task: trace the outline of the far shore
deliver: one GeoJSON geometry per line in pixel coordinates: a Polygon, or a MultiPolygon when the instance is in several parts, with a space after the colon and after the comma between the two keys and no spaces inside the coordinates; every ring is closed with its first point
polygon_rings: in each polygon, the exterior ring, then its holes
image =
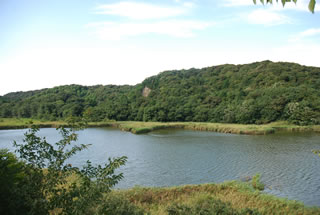
{"type": "MultiPolygon", "coordinates": [[[[272,122],[272,123],[260,125],[250,124],[237,124],[219,123],[197,122],[147,122],[125,121],[107,121],[103,122],[89,122],[87,127],[112,127],[117,128],[121,130],[130,132],[136,134],[143,134],[148,133],[152,131],[163,129],[177,128],[181,129],[203,131],[210,131],[214,132],[238,134],[255,135],[264,135],[271,134],[279,132],[320,132],[320,125],[302,126],[291,124],[285,121],[272,122]]],[[[61,126],[68,126],[67,122],[61,121],[42,121],[33,119],[19,118],[0,118],[0,130],[11,129],[22,129],[31,127],[32,124],[40,127],[41,128],[55,128],[61,126]]]]}

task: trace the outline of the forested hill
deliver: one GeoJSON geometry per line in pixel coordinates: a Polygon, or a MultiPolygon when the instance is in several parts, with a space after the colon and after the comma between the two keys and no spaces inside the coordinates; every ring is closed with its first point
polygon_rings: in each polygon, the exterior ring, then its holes
{"type": "Polygon", "coordinates": [[[35,91],[10,93],[0,98],[0,117],[28,117],[49,120],[63,119],[70,116],[83,116],[92,121],[101,121],[105,119],[147,121],[200,121],[238,123],[254,123],[258,124],[281,120],[287,120],[297,124],[320,124],[320,68],[302,66],[297,64],[289,63],[274,63],[270,61],[264,61],[245,65],[223,65],[199,69],[193,69],[177,71],[166,71],[146,79],[140,84],[133,86],[122,86],[106,85],[88,86],[73,85],[63,86],[35,91]]]}

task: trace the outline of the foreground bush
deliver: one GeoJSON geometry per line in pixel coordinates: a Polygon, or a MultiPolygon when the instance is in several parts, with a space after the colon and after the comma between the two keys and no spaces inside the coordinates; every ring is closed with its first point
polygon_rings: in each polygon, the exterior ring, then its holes
{"type": "Polygon", "coordinates": [[[125,164],[127,157],[122,157],[111,159],[103,166],[99,165],[95,168],[89,160],[82,168],[74,167],[67,160],[80,151],[86,149],[88,145],[76,145],[77,135],[74,129],[59,128],[62,139],[53,145],[49,143],[43,138],[37,136],[38,128],[32,127],[26,134],[22,144],[14,143],[14,145],[21,161],[19,161],[13,157],[8,156],[12,161],[12,165],[2,165],[6,163],[1,158],[1,170],[2,174],[13,173],[6,178],[1,177],[1,180],[5,180],[3,184],[9,188],[0,194],[3,195],[19,192],[23,194],[22,198],[18,198],[8,199],[8,209],[7,214],[16,214],[9,212],[17,206],[26,205],[26,207],[22,207],[18,214],[91,214],[96,211],[96,207],[102,203],[103,195],[109,192],[113,186],[119,182],[123,177],[122,173],[115,174],[116,169],[125,164]],[[11,183],[11,178],[15,180],[11,183]],[[9,167],[8,171],[5,167],[9,167]]]}
{"type": "Polygon", "coordinates": [[[22,214],[26,211],[30,210],[30,206],[26,204],[27,197],[25,192],[22,192],[23,185],[25,184],[25,164],[17,159],[15,155],[2,148],[0,151],[0,214],[4,215],[5,214],[22,214]]]}

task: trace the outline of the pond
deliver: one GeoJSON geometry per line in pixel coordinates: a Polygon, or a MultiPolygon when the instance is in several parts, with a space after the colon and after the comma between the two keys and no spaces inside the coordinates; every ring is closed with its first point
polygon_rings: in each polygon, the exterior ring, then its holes
{"type": "MultiPolygon", "coordinates": [[[[172,186],[188,184],[217,183],[229,180],[241,180],[247,177],[260,173],[262,181],[267,187],[265,192],[278,196],[301,201],[308,205],[320,206],[320,158],[312,153],[312,149],[320,149],[320,134],[314,133],[287,133],[262,136],[252,136],[181,130],[175,129],[157,131],[143,135],[136,135],[109,128],[90,128],[79,132],[79,139],[77,143],[92,144],[88,149],[76,155],[70,162],[79,166],[89,159],[95,164],[107,163],[108,157],[128,156],[128,163],[119,170],[124,173],[124,179],[118,184],[116,188],[128,188],[136,185],[143,186],[172,186]]],[[[13,150],[12,145],[13,140],[22,141],[25,130],[0,130],[0,147],[13,150]]],[[[55,129],[47,128],[40,131],[40,136],[45,136],[49,142],[55,142],[61,139],[55,129]]]]}

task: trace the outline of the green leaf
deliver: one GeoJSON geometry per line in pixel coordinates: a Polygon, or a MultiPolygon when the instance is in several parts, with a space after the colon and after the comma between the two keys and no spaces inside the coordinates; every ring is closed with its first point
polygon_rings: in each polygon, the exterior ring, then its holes
{"type": "Polygon", "coordinates": [[[253,0],[254,4],[256,4],[256,0],[253,0]]]}
{"type": "Polygon", "coordinates": [[[315,0],[310,0],[309,5],[308,7],[311,12],[314,13],[315,6],[316,2],[315,0]]]}

